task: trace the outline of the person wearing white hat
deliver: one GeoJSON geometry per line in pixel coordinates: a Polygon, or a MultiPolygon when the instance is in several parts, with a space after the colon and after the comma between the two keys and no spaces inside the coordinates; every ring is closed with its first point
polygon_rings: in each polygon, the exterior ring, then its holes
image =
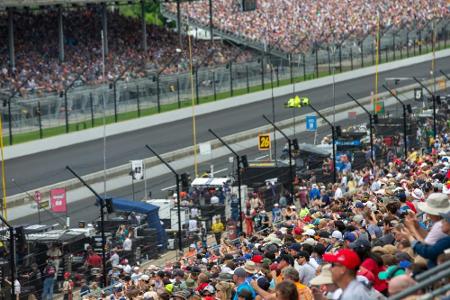
{"type": "Polygon", "coordinates": [[[413,236],[417,240],[429,245],[433,245],[440,239],[445,237],[446,235],[442,230],[442,217],[439,215],[442,213],[446,213],[450,208],[450,204],[447,195],[442,193],[433,193],[428,196],[425,202],[419,202],[417,206],[419,210],[426,214],[430,220],[432,224],[430,231],[428,232],[419,226],[419,224],[414,214],[410,214],[406,216],[405,223],[406,226],[413,236]]]}
{"type": "Polygon", "coordinates": [[[315,299],[322,299],[323,296],[326,299],[331,299],[338,300],[342,293],[342,289],[339,288],[333,283],[331,271],[331,264],[327,264],[322,266],[319,275],[310,280],[311,289],[313,293],[315,299]]]}

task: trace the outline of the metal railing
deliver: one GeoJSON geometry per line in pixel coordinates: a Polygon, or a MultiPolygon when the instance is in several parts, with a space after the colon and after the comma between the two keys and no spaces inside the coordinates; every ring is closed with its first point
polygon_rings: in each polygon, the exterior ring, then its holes
{"type": "MultiPolygon", "coordinates": [[[[65,109],[65,99],[56,93],[41,95],[31,93],[26,96],[15,95],[11,100],[11,123],[6,106],[0,106],[3,119],[4,136],[9,136],[9,127],[16,143],[28,139],[36,139],[66,132],[64,125],[68,124],[68,133],[103,124],[103,118],[109,123],[180,108],[191,103],[191,73],[185,72],[171,75],[160,74],[159,87],[152,76],[127,80],[117,80],[114,85],[84,86],[74,87],[67,91],[67,115],[65,109]]],[[[294,54],[285,59],[273,55],[273,48],[269,52],[261,52],[250,61],[245,63],[234,62],[231,69],[225,65],[199,68],[194,80],[194,88],[198,93],[196,103],[203,103],[271,87],[272,81],[274,87],[314,78],[364,67],[375,64],[375,51],[374,38],[369,34],[361,41],[347,40],[334,49],[330,47],[317,47],[308,53],[294,54]]],[[[398,29],[393,27],[382,34],[379,57],[381,63],[431,52],[433,45],[430,30],[433,25],[429,23],[418,28],[408,29],[398,29]]],[[[436,39],[435,49],[446,48],[450,39],[449,35],[450,19],[435,21],[436,39]]],[[[0,94],[0,100],[6,100],[8,93],[0,94]]]]}

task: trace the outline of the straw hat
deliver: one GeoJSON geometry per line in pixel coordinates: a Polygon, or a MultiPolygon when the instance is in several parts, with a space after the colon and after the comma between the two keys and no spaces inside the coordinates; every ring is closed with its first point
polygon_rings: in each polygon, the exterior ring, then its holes
{"type": "Polygon", "coordinates": [[[323,265],[323,266],[320,274],[312,279],[311,278],[310,285],[320,286],[321,285],[327,284],[331,284],[333,283],[331,271],[331,264],[330,264],[323,265]]]}

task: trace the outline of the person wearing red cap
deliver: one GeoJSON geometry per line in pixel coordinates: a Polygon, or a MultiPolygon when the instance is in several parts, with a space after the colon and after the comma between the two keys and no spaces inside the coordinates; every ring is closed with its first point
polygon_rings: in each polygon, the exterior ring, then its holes
{"type": "Polygon", "coordinates": [[[323,254],[323,260],[332,264],[331,270],[333,283],[343,290],[340,300],[366,300],[375,299],[370,292],[370,289],[356,279],[357,270],[361,262],[357,253],[350,249],[342,249],[333,254],[329,253],[323,254]]]}
{"type": "Polygon", "coordinates": [[[67,300],[72,300],[73,298],[73,290],[74,284],[72,280],[71,279],[71,273],[69,272],[65,272],[64,275],[63,292],[64,298],[62,299],[67,300]]]}

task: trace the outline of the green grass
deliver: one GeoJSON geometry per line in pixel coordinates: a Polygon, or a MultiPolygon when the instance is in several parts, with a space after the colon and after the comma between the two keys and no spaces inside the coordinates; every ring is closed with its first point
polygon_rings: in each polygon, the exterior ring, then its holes
{"type": "MultiPolygon", "coordinates": [[[[87,129],[94,127],[103,126],[104,122],[103,117],[93,119],[93,125],[91,120],[69,124],[69,132],[74,132],[87,129]]],[[[29,132],[13,134],[13,144],[28,142],[33,140],[40,139],[40,132],[37,130],[29,132]]],[[[326,68],[326,70],[319,70],[319,77],[314,74],[298,75],[294,74],[293,82],[297,83],[318,78],[333,75],[329,71],[326,63],[320,69],[326,68]]],[[[179,102],[161,105],[161,112],[165,112],[175,110],[181,108],[190,107],[192,103],[191,99],[184,99],[179,102]]],[[[231,91],[225,92],[217,93],[215,99],[214,95],[209,95],[204,97],[200,97],[198,103],[202,104],[226,99],[231,97],[231,91]]],[[[66,133],[65,125],[49,128],[42,129],[42,137],[46,138],[66,133]]],[[[118,122],[134,119],[139,117],[137,111],[118,113],[118,122]]],[[[159,113],[156,106],[151,108],[141,109],[140,116],[142,117],[159,113]]],[[[291,84],[291,79],[286,79],[276,81],[276,76],[274,75],[273,87],[283,86],[291,84]]],[[[233,96],[236,96],[248,94],[247,87],[233,90],[233,96]]],[[[262,84],[249,87],[249,94],[263,90],[262,84]]],[[[371,56],[365,56],[364,67],[373,65],[371,56]]],[[[359,57],[354,57],[353,69],[357,69],[361,67],[359,60],[358,62],[359,57]]],[[[115,122],[114,115],[105,117],[106,124],[111,124],[115,122]]],[[[431,47],[422,46],[422,55],[431,52],[431,47]]],[[[264,90],[271,89],[271,80],[264,82],[264,90]]],[[[379,63],[384,63],[387,61],[383,52],[379,63]]],[[[438,44],[435,51],[445,49],[444,45],[438,44]]],[[[9,137],[4,137],[4,144],[9,146],[9,137]]],[[[343,72],[350,70],[350,66],[342,66],[343,72]]],[[[400,60],[400,51],[396,51],[396,60],[400,60]]],[[[388,59],[389,63],[394,60],[391,52],[388,59]]],[[[409,57],[413,57],[413,48],[411,47],[409,53],[409,57]]],[[[406,51],[403,51],[402,59],[407,58],[406,51]]],[[[416,55],[420,55],[417,46],[416,48],[416,55]]],[[[337,67],[336,74],[340,73],[337,67]]],[[[197,103],[196,98],[193,102],[197,103]]]]}

